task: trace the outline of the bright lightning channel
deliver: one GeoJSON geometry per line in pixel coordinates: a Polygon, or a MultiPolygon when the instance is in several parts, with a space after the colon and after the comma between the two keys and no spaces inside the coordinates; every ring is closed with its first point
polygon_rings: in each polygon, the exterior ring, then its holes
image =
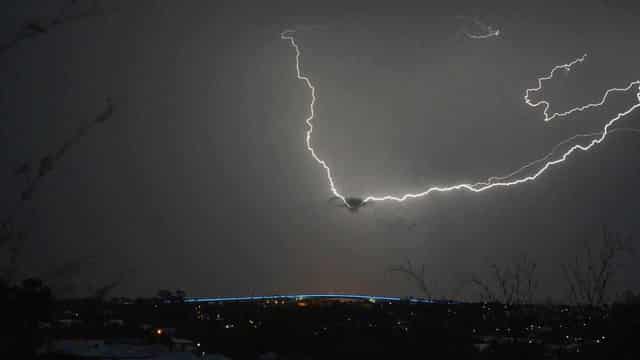
{"type": "MultiPolygon", "coordinates": [[[[595,132],[575,135],[566,139],[554,146],[548,154],[541,158],[533,161],[525,165],[509,174],[498,177],[491,177],[485,182],[476,183],[475,186],[478,186],[491,183],[495,181],[503,181],[514,177],[525,170],[550,159],[561,147],[579,138],[592,138],[598,136],[602,136],[603,132],[595,132]]],[[[609,131],[609,134],[620,132],[631,132],[640,134],[640,129],[632,128],[614,128],[609,131]]]]}
{"type": "Polygon", "coordinates": [[[598,102],[576,107],[564,112],[556,112],[550,115],[549,114],[550,103],[544,99],[534,103],[529,98],[531,92],[536,92],[542,89],[542,82],[552,79],[556,71],[562,69],[568,72],[575,65],[581,63],[586,59],[587,55],[586,54],[569,63],[555,66],[550,73],[546,76],[538,79],[538,86],[535,88],[527,89],[524,98],[526,104],[532,107],[536,107],[542,105],[544,106],[543,115],[544,113],[544,121],[547,122],[552,120],[557,117],[564,117],[577,112],[581,112],[588,109],[601,106],[606,102],[608,95],[612,92],[624,92],[629,90],[629,88],[612,88],[606,91],[601,100],[598,102]]]}
{"type": "MultiPolygon", "coordinates": [[[[550,168],[565,161],[570,155],[579,150],[585,152],[604,141],[608,134],[622,129],[610,129],[616,122],[640,107],[640,80],[633,81],[623,88],[612,88],[607,90],[599,102],[576,107],[561,113],[548,114],[550,104],[546,99],[534,103],[529,98],[530,94],[541,90],[543,82],[552,78],[556,71],[560,69],[570,71],[572,66],[585,60],[586,54],[569,63],[555,66],[548,75],[538,78],[538,87],[526,89],[524,99],[526,104],[534,108],[543,105],[544,122],[547,122],[557,117],[562,117],[591,108],[602,106],[606,101],[609,95],[614,92],[627,92],[636,86],[638,91],[636,95],[637,103],[626,110],[617,114],[606,123],[601,132],[575,135],[563,141],[554,147],[551,152],[544,157],[527,164],[506,176],[492,177],[485,181],[472,184],[465,183],[446,186],[436,186],[428,188],[422,192],[399,195],[370,195],[364,198],[363,203],[371,201],[385,201],[390,200],[402,202],[408,199],[420,198],[436,192],[448,192],[458,190],[465,190],[473,192],[481,192],[495,188],[512,186],[532,181],[536,179],[550,168]],[[581,137],[595,137],[585,145],[577,144],[570,146],[558,159],[550,160],[559,147],[581,137]],[[511,179],[523,171],[543,162],[545,163],[531,175],[511,179]]],[[[342,200],[346,207],[351,207],[344,196],[338,191],[331,174],[331,170],[325,161],[318,157],[311,143],[311,137],[313,130],[312,121],[315,115],[314,108],[316,101],[316,90],[308,77],[302,74],[300,67],[301,51],[294,38],[295,30],[286,30],[281,33],[281,38],[290,42],[296,53],[296,66],[297,78],[304,81],[311,91],[311,102],[309,106],[309,115],[305,120],[307,124],[306,141],[307,148],[315,160],[325,169],[331,192],[336,197],[342,200]]],[[[626,129],[630,131],[636,129],[626,129]]]]}
{"type": "Polygon", "coordinates": [[[305,121],[308,127],[306,134],[306,145],[308,150],[316,161],[325,169],[330,186],[330,190],[334,196],[338,198],[347,206],[349,206],[344,196],[338,192],[331,174],[331,170],[325,161],[319,158],[311,144],[311,137],[313,130],[313,126],[312,121],[315,115],[314,107],[316,100],[316,90],[307,76],[302,75],[300,67],[300,60],[301,52],[293,36],[296,32],[293,30],[286,30],[281,33],[281,38],[284,40],[289,40],[296,53],[296,74],[298,79],[304,81],[311,91],[312,100],[309,106],[309,115],[305,121]]]}

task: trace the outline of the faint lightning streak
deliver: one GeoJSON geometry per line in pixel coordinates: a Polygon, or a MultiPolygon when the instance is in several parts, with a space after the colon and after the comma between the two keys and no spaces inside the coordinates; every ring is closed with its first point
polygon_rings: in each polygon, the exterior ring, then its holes
{"type": "MultiPolygon", "coordinates": [[[[554,165],[562,163],[577,150],[587,151],[604,140],[610,132],[616,131],[616,129],[608,130],[614,123],[640,107],[640,80],[630,82],[626,88],[614,88],[607,90],[600,102],[577,107],[562,113],[555,113],[551,116],[547,116],[550,103],[544,100],[534,103],[529,100],[529,93],[542,90],[542,82],[551,79],[558,69],[570,70],[572,66],[585,60],[586,54],[572,62],[554,67],[548,75],[538,79],[538,88],[526,89],[524,98],[526,103],[533,108],[544,104],[545,121],[549,121],[555,117],[566,116],[574,112],[603,105],[606,101],[609,94],[613,92],[627,92],[635,86],[639,89],[636,95],[637,103],[609,120],[605,125],[602,132],[576,135],[556,145],[549,154],[542,158],[529,163],[506,176],[489,178],[486,182],[480,182],[473,184],[466,183],[449,186],[435,186],[418,193],[409,193],[399,196],[390,195],[376,196],[371,195],[364,198],[363,203],[371,201],[383,201],[390,200],[401,202],[410,199],[424,197],[435,192],[447,192],[457,190],[465,190],[473,192],[480,192],[499,187],[507,187],[533,181],[554,165]],[[575,144],[567,150],[556,160],[548,161],[539,169],[531,175],[509,181],[504,181],[518,174],[524,170],[549,159],[559,147],[577,138],[591,136],[599,136],[585,145],[575,144]]],[[[300,68],[300,60],[301,52],[293,36],[295,31],[287,30],[281,33],[281,38],[289,41],[296,52],[296,62],[297,78],[304,81],[311,90],[312,100],[310,104],[310,114],[306,121],[308,128],[306,135],[307,148],[317,162],[325,169],[332,194],[341,199],[346,206],[350,207],[345,197],[337,191],[329,167],[326,162],[317,156],[311,144],[311,136],[313,129],[311,121],[314,117],[314,106],[316,101],[315,88],[307,76],[302,75],[300,68]]]]}
{"type": "Polygon", "coordinates": [[[331,170],[325,161],[319,158],[311,144],[311,135],[313,131],[313,126],[312,121],[315,115],[314,107],[316,100],[316,90],[307,76],[302,75],[300,67],[300,60],[301,52],[293,36],[295,32],[294,30],[286,30],[281,33],[281,39],[290,41],[291,44],[296,52],[296,67],[297,77],[299,80],[303,80],[311,91],[311,102],[309,108],[309,115],[305,121],[308,127],[306,134],[306,143],[307,149],[312,155],[315,160],[325,169],[332,194],[342,200],[343,203],[348,207],[350,207],[346,200],[345,196],[344,196],[338,192],[331,174],[331,170]]]}
{"type": "MultiPolygon", "coordinates": [[[[490,184],[494,181],[501,181],[509,179],[524,171],[525,170],[545,161],[553,157],[557,150],[563,146],[574,141],[574,140],[579,138],[588,137],[601,136],[603,132],[601,131],[599,132],[595,132],[575,135],[568,138],[559,143],[555,146],[552,149],[548,154],[543,157],[533,161],[506,175],[497,177],[491,177],[485,182],[481,182],[474,184],[474,187],[490,184]]],[[[632,128],[616,128],[609,131],[610,134],[623,131],[628,132],[640,133],[640,129],[632,128]]]]}
{"type": "Polygon", "coordinates": [[[492,27],[488,27],[487,29],[488,33],[481,35],[476,35],[464,32],[466,36],[472,39],[487,39],[492,37],[496,37],[500,35],[500,30],[498,29],[493,29],[492,27]]]}
{"type": "MultiPolygon", "coordinates": [[[[471,39],[487,39],[493,37],[498,37],[501,33],[499,29],[495,29],[491,26],[485,24],[479,20],[474,18],[471,18],[473,22],[481,28],[486,30],[486,34],[472,34],[466,31],[467,30],[463,31],[466,36],[471,39]]],[[[457,16],[457,18],[462,19],[467,19],[471,17],[466,16],[457,16]]]]}

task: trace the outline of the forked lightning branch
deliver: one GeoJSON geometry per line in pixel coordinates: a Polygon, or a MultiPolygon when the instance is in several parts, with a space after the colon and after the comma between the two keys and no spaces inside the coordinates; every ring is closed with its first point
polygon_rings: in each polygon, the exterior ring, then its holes
{"type": "MultiPolygon", "coordinates": [[[[473,192],[481,192],[496,188],[508,187],[532,181],[553,167],[564,162],[574,153],[578,151],[588,151],[605,140],[609,134],[619,129],[612,128],[616,122],[640,107],[640,80],[631,81],[626,87],[607,89],[600,100],[596,102],[572,108],[562,112],[549,113],[550,103],[547,99],[534,102],[529,99],[532,94],[542,90],[543,82],[552,79],[555,73],[560,70],[570,71],[572,67],[585,61],[587,54],[568,63],[555,66],[548,74],[537,79],[537,86],[525,90],[524,101],[531,108],[543,108],[543,120],[546,122],[576,113],[603,106],[606,102],[610,94],[623,92],[636,91],[636,103],[607,121],[600,132],[574,135],[555,146],[550,153],[539,159],[528,163],[506,175],[491,177],[484,181],[473,183],[463,183],[430,187],[416,193],[394,194],[372,194],[362,197],[357,206],[373,201],[393,201],[402,202],[409,199],[425,197],[433,193],[463,190],[473,192]],[[561,153],[555,154],[563,145],[569,144],[579,138],[591,138],[586,144],[573,144],[561,153]]],[[[295,30],[286,30],[281,33],[281,39],[288,41],[295,52],[295,68],[297,78],[303,81],[310,90],[311,96],[309,107],[309,114],[305,121],[307,125],[306,138],[306,146],[312,157],[325,171],[330,192],[348,207],[354,206],[350,198],[339,191],[332,174],[331,169],[327,162],[319,157],[314,149],[312,141],[313,129],[313,121],[315,117],[316,90],[310,78],[301,72],[301,50],[295,38],[295,30]]],[[[624,130],[637,131],[634,128],[624,130]]]]}

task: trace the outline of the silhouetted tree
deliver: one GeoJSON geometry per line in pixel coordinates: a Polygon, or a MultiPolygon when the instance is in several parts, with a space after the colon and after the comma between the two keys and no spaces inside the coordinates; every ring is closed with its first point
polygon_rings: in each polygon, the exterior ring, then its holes
{"type": "Polygon", "coordinates": [[[431,298],[433,294],[432,295],[431,286],[427,282],[425,278],[425,268],[424,264],[421,266],[419,271],[413,267],[413,265],[409,259],[406,259],[406,264],[397,266],[390,267],[389,270],[391,272],[397,272],[402,274],[412,281],[423,295],[427,298],[431,298]]]}
{"type": "MultiPolygon", "coordinates": [[[[44,154],[37,160],[24,162],[14,169],[14,174],[24,179],[24,185],[16,194],[16,202],[0,220],[0,251],[6,251],[8,255],[6,265],[2,267],[0,275],[0,316],[3,328],[9,330],[9,334],[3,334],[0,350],[0,356],[10,354],[16,359],[35,358],[35,350],[43,342],[43,332],[39,330],[39,323],[50,321],[52,316],[53,296],[50,288],[39,278],[28,278],[20,283],[16,282],[18,259],[21,246],[27,238],[29,230],[19,219],[25,206],[33,197],[44,179],[55,169],[57,165],[73,146],[79,142],[95,126],[104,122],[113,116],[115,106],[108,97],[105,109],[95,117],[82,122],[73,134],[68,138],[54,151],[44,154]]],[[[26,39],[44,35],[56,27],[84,18],[104,14],[95,0],[89,9],[77,7],[79,3],[86,2],[71,0],[62,7],[57,15],[47,20],[30,21],[24,24],[12,40],[5,44],[0,44],[0,57],[26,39]]],[[[102,290],[102,294],[108,293],[115,285],[111,284],[102,290]]],[[[62,274],[68,273],[71,266],[63,269],[62,274]]]]}
{"type": "Polygon", "coordinates": [[[173,295],[173,293],[169,290],[165,289],[161,289],[157,291],[157,297],[161,299],[162,300],[166,300],[170,299],[173,295]]]}
{"type": "Polygon", "coordinates": [[[93,296],[99,301],[105,301],[111,292],[122,283],[123,279],[124,278],[121,278],[117,280],[104,285],[96,289],[93,296]]]}
{"type": "MultiPolygon", "coordinates": [[[[16,204],[8,209],[8,213],[0,222],[0,250],[6,252],[6,262],[0,270],[0,281],[10,285],[14,283],[17,271],[20,249],[28,235],[28,229],[22,225],[18,218],[26,203],[31,200],[45,177],[50,174],[68,151],[84,137],[95,126],[112,117],[115,107],[110,98],[107,98],[105,109],[94,118],[87,120],[80,124],[74,133],[62,143],[60,147],[49,153],[43,155],[36,161],[25,161],[14,169],[14,174],[24,179],[24,186],[18,191],[16,204]]],[[[89,7],[82,5],[88,2],[72,0],[67,2],[59,11],[57,15],[45,20],[27,22],[9,43],[0,46],[0,56],[26,39],[45,34],[55,27],[88,17],[104,15],[98,1],[92,1],[89,7]]]]}
{"type": "Polygon", "coordinates": [[[634,294],[634,292],[630,290],[626,290],[617,301],[617,303],[625,304],[634,305],[640,304],[640,293],[634,294]]]}
{"type": "Polygon", "coordinates": [[[12,358],[19,359],[34,358],[36,348],[44,343],[43,335],[38,328],[40,323],[51,321],[53,301],[51,291],[40,278],[27,278],[19,284],[9,285],[4,282],[0,282],[0,317],[3,329],[2,343],[0,347],[0,354],[5,355],[11,354],[12,358]]]}
{"type": "Polygon", "coordinates": [[[575,256],[572,262],[567,263],[562,266],[563,275],[567,284],[570,302],[577,304],[596,306],[602,305],[608,301],[608,292],[619,266],[619,260],[624,255],[632,254],[634,250],[631,244],[631,237],[615,232],[609,231],[605,225],[602,229],[602,237],[598,248],[594,248],[593,243],[587,240],[583,241],[581,249],[575,256]]]}
{"type": "Polygon", "coordinates": [[[516,257],[511,265],[502,267],[496,264],[490,264],[491,271],[490,276],[486,281],[477,276],[473,276],[471,281],[480,291],[482,300],[493,302],[500,302],[506,304],[529,304],[533,302],[535,293],[538,287],[538,283],[535,272],[538,265],[525,254],[516,257]]]}
{"type": "Polygon", "coordinates": [[[175,291],[175,297],[177,301],[182,302],[183,302],[186,296],[186,292],[183,290],[179,289],[175,291]]]}
{"type": "Polygon", "coordinates": [[[73,145],[79,142],[81,138],[87,134],[89,130],[98,124],[102,123],[112,116],[115,108],[110,99],[107,99],[106,109],[94,118],[86,121],[79,126],[77,131],[71,137],[64,141],[62,146],[52,153],[43,155],[38,162],[37,171],[32,171],[31,162],[25,162],[19,166],[15,173],[20,176],[24,177],[25,183],[24,188],[20,192],[17,202],[4,220],[0,224],[0,247],[7,246],[9,254],[8,262],[0,275],[3,279],[9,283],[14,282],[17,269],[17,261],[21,244],[25,241],[28,235],[28,230],[20,227],[17,218],[27,202],[31,200],[35,192],[39,187],[45,177],[50,174],[56,165],[73,145]]]}
{"type": "Polygon", "coordinates": [[[90,17],[101,16],[105,14],[105,10],[101,6],[100,2],[96,0],[88,1],[68,0],[66,4],[59,9],[58,14],[47,19],[33,20],[25,22],[11,40],[4,44],[0,45],[0,55],[15,47],[23,41],[32,38],[38,37],[48,33],[52,30],[62,25],[67,24],[90,17]]]}
{"type": "Polygon", "coordinates": [[[157,298],[162,302],[183,302],[185,297],[186,297],[186,292],[182,290],[179,289],[174,292],[171,291],[166,289],[161,289],[157,291],[157,298]]]}

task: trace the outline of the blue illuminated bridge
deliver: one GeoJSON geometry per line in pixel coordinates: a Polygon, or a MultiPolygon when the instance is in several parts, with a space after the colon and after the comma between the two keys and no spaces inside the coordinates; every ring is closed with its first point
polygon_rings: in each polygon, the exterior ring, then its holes
{"type": "Polygon", "coordinates": [[[183,301],[193,303],[212,303],[235,302],[245,302],[279,300],[297,301],[312,300],[355,300],[368,301],[373,303],[378,302],[392,302],[427,303],[431,304],[440,303],[444,303],[449,304],[454,302],[447,301],[407,297],[398,297],[378,296],[366,295],[344,294],[294,294],[290,295],[251,296],[239,297],[195,297],[187,298],[183,301]]]}

